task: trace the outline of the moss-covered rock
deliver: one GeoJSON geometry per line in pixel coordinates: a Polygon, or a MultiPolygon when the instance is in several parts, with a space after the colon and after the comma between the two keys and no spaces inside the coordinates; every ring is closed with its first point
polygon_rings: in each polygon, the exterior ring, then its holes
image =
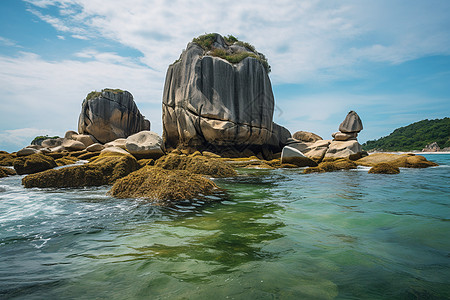
{"type": "Polygon", "coordinates": [[[327,158],[329,159],[324,159],[324,161],[320,163],[317,167],[313,167],[305,169],[304,172],[305,174],[316,173],[331,172],[341,170],[346,170],[355,169],[357,168],[357,164],[349,159],[339,159],[327,158]]]}
{"type": "Polygon", "coordinates": [[[10,154],[6,152],[2,152],[1,154],[0,152],[0,166],[13,166],[14,160],[15,160],[17,156],[14,154],[10,154]]]}
{"type": "Polygon", "coordinates": [[[100,155],[100,151],[96,152],[88,152],[84,154],[79,155],[78,158],[80,160],[88,160],[92,158],[100,155]]]}
{"type": "Polygon", "coordinates": [[[16,175],[16,171],[10,168],[8,168],[0,167],[0,178],[9,176],[14,175],[16,175]]]}
{"type": "Polygon", "coordinates": [[[16,158],[13,165],[18,175],[27,174],[31,174],[51,169],[57,166],[55,160],[51,157],[41,154],[33,154],[28,156],[16,158]]]}
{"type": "Polygon", "coordinates": [[[221,190],[214,184],[214,182],[200,175],[194,174],[184,170],[168,170],[157,167],[147,166],[117,181],[113,186],[110,192],[111,195],[118,198],[141,198],[149,200],[160,205],[169,205],[174,202],[182,200],[192,200],[196,198],[200,198],[206,195],[210,195],[221,190]]]}
{"type": "Polygon", "coordinates": [[[380,163],[387,163],[391,165],[396,167],[415,168],[423,168],[435,166],[439,166],[436,163],[429,161],[424,157],[419,155],[409,154],[401,154],[379,153],[375,153],[357,160],[356,163],[359,165],[372,167],[380,163]]]}
{"type": "Polygon", "coordinates": [[[381,163],[374,165],[368,172],[368,173],[377,174],[399,174],[400,172],[399,168],[388,163],[381,163]]]}
{"type": "Polygon", "coordinates": [[[116,180],[125,176],[139,169],[139,164],[133,156],[129,155],[101,155],[91,162],[83,165],[69,167],[56,170],[49,170],[36,174],[28,175],[22,179],[22,183],[26,188],[35,187],[72,187],[93,186],[97,186],[109,184],[113,184],[116,180]]]}
{"type": "Polygon", "coordinates": [[[77,161],[78,161],[78,159],[74,157],[66,156],[67,157],[60,158],[55,160],[57,166],[64,166],[68,165],[73,164],[77,161]]]}
{"type": "Polygon", "coordinates": [[[138,161],[138,162],[141,168],[147,166],[154,166],[155,164],[155,160],[153,159],[141,159],[139,160],[138,161]]]}
{"type": "Polygon", "coordinates": [[[237,174],[235,170],[227,163],[223,161],[216,159],[212,158],[208,158],[200,155],[194,156],[188,156],[180,155],[170,154],[160,158],[156,161],[155,166],[165,169],[172,170],[185,170],[190,172],[196,174],[206,175],[219,178],[236,176],[237,174]]]}

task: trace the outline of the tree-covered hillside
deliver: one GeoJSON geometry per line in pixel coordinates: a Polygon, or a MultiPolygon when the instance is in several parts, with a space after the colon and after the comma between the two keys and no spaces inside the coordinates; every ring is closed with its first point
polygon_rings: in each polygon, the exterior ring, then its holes
{"type": "Polygon", "coordinates": [[[388,136],[375,140],[368,141],[362,145],[364,150],[395,151],[403,151],[422,150],[427,145],[433,142],[437,142],[440,148],[450,147],[450,118],[446,117],[447,118],[431,120],[426,119],[395,130],[388,136]]]}

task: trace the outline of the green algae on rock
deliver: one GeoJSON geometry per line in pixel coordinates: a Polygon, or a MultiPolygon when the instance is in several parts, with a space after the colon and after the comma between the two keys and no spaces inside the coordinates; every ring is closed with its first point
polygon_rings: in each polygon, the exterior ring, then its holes
{"type": "Polygon", "coordinates": [[[401,154],[379,153],[375,153],[355,161],[358,165],[367,166],[373,166],[379,163],[388,163],[396,167],[415,168],[423,168],[435,166],[439,166],[436,163],[429,161],[424,157],[419,155],[411,154],[401,154]]]}
{"type": "Polygon", "coordinates": [[[95,186],[110,184],[114,183],[117,179],[121,178],[138,169],[139,169],[139,164],[133,156],[129,155],[103,155],[103,154],[91,162],[84,165],[74,166],[64,168],[56,170],[49,170],[35,174],[29,175],[22,179],[22,183],[26,188],[37,187],[45,188],[50,187],[72,187],[95,186]]]}
{"type": "Polygon", "coordinates": [[[387,163],[381,163],[374,165],[368,172],[368,173],[375,174],[399,174],[400,172],[399,168],[391,164],[387,163]]]}
{"type": "Polygon", "coordinates": [[[55,160],[51,157],[42,154],[36,153],[38,154],[33,154],[28,156],[16,158],[13,164],[14,168],[19,175],[27,174],[31,174],[51,169],[57,166],[55,160]]]}
{"type": "Polygon", "coordinates": [[[185,170],[169,170],[157,167],[147,166],[135,172],[134,172],[123,178],[116,181],[109,193],[111,195],[118,198],[141,198],[149,200],[160,205],[169,205],[175,201],[190,200],[209,195],[220,190],[214,182],[200,175],[194,174],[185,170]]]}
{"type": "Polygon", "coordinates": [[[170,154],[160,158],[156,161],[155,166],[170,170],[185,170],[192,173],[197,174],[206,175],[218,178],[237,176],[237,172],[226,162],[218,159],[205,157],[200,155],[192,156],[178,155],[174,154],[170,154]]]}
{"type": "Polygon", "coordinates": [[[0,167],[0,178],[9,176],[14,175],[18,174],[16,172],[16,171],[10,168],[8,168],[0,167]]]}

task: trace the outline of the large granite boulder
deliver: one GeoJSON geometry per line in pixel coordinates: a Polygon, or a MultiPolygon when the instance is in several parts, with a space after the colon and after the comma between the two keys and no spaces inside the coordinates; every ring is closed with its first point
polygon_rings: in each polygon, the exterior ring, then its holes
{"type": "Polygon", "coordinates": [[[331,158],[335,159],[346,158],[355,159],[361,158],[362,148],[360,144],[359,144],[357,140],[350,140],[346,141],[332,141],[329,146],[325,154],[325,158],[331,158]]]}
{"type": "Polygon", "coordinates": [[[127,138],[126,143],[126,149],[132,154],[137,157],[159,158],[164,155],[162,148],[163,141],[161,137],[157,133],[149,131],[142,131],[132,135],[127,138]]]}
{"type": "MultiPolygon", "coordinates": [[[[267,145],[273,134],[273,122],[274,100],[271,84],[264,61],[264,56],[254,50],[237,43],[232,45],[218,34],[207,35],[209,44],[199,42],[204,36],[189,43],[178,61],[170,65],[167,72],[163,96],[163,138],[166,148],[170,150],[179,146],[203,151],[204,150],[220,153],[222,149],[230,147],[244,147],[256,149],[261,146],[267,145]],[[230,62],[239,56],[247,58],[230,62]]],[[[255,154],[260,151],[254,150],[255,154]]]]}
{"type": "Polygon", "coordinates": [[[344,133],[356,133],[360,132],[363,128],[362,122],[358,115],[355,111],[350,111],[347,115],[343,122],[341,123],[338,130],[344,133]]]}
{"type": "Polygon", "coordinates": [[[150,130],[150,124],[139,111],[130,92],[125,91],[108,89],[105,89],[101,92],[91,92],[82,103],[82,108],[79,119],[78,130],[80,134],[91,134],[98,142],[105,143],[121,138],[125,138],[133,134],[143,130],[150,130]]]}

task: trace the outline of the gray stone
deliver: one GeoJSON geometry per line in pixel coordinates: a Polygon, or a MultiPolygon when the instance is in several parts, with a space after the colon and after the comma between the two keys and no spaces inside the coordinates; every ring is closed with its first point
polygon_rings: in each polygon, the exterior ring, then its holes
{"type": "Polygon", "coordinates": [[[361,154],[362,150],[362,148],[358,141],[354,140],[351,140],[347,141],[333,141],[331,142],[325,155],[325,158],[349,158],[358,154],[361,154]]]}
{"type": "MultiPolygon", "coordinates": [[[[273,134],[273,120],[274,100],[270,80],[263,65],[257,59],[249,57],[236,64],[232,64],[225,60],[217,57],[207,56],[204,50],[198,45],[194,43],[189,43],[177,62],[169,66],[166,77],[163,98],[163,138],[167,149],[175,148],[180,145],[201,150],[211,147],[239,147],[254,145],[258,146],[267,145],[273,134]]],[[[216,35],[216,46],[225,49],[229,48],[220,35],[216,35]]]]}
{"type": "Polygon", "coordinates": [[[49,148],[58,147],[56,146],[61,146],[64,140],[63,138],[57,138],[55,139],[47,139],[43,141],[42,140],[41,146],[49,148]]]}
{"type": "Polygon", "coordinates": [[[24,148],[22,149],[18,151],[17,151],[16,155],[20,157],[21,156],[27,156],[33,154],[40,153],[40,151],[36,149],[30,148],[24,148]]]}
{"type": "Polygon", "coordinates": [[[106,89],[98,96],[83,101],[82,108],[79,120],[78,130],[80,134],[91,134],[97,140],[102,143],[106,143],[121,138],[125,138],[137,132],[144,130],[149,130],[149,121],[144,118],[139,111],[133,99],[133,97],[128,91],[120,92],[106,89]]]}
{"type": "Polygon", "coordinates": [[[123,138],[120,138],[105,144],[105,148],[112,147],[118,147],[123,149],[126,150],[126,145],[127,139],[123,138]]]}
{"type": "Polygon", "coordinates": [[[97,142],[95,138],[91,135],[80,135],[76,134],[78,135],[72,135],[72,138],[73,140],[81,142],[87,147],[97,142]]]}
{"type": "Polygon", "coordinates": [[[64,138],[67,139],[74,139],[72,138],[74,135],[78,135],[78,133],[74,131],[67,131],[65,134],[64,138]]]}
{"type": "Polygon", "coordinates": [[[282,151],[281,158],[281,163],[284,164],[293,164],[298,166],[299,167],[304,167],[308,166],[311,167],[318,166],[316,162],[308,158],[300,151],[294,148],[289,146],[285,146],[282,151]]]}
{"type": "Polygon", "coordinates": [[[344,133],[351,133],[355,132],[358,133],[363,129],[363,125],[357,113],[353,111],[350,111],[347,115],[344,121],[340,124],[339,128],[339,132],[340,131],[344,133]]]}
{"type": "Polygon", "coordinates": [[[307,157],[312,159],[317,162],[320,162],[324,157],[326,153],[331,142],[331,140],[319,140],[314,143],[309,144],[308,148],[303,151],[303,152],[307,157]]]}
{"type": "Polygon", "coordinates": [[[303,131],[298,131],[294,133],[292,137],[297,140],[305,142],[315,142],[319,140],[323,140],[323,138],[311,132],[303,131]]]}
{"type": "Polygon", "coordinates": [[[164,155],[164,153],[161,147],[163,143],[162,139],[157,133],[149,131],[142,131],[132,135],[127,138],[126,143],[126,150],[132,154],[136,156],[143,156],[153,158],[158,158],[164,155]]]}
{"type": "Polygon", "coordinates": [[[62,146],[57,146],[49,149],[51,150],[49,151],[54,152],[59,152],[68,151],[62,146]]]}
{"type": "Polygon", "coordinates": [[[29,145],[24,148],[30,148],[34,149],[39,150],[44,147],[40,146],[42,145],[29,145]]]}
{"type": "Polygon", "coordinates": [[[66,150],[71,151],[76,151],[83,150],[87,147],[81,142],[69,139],[65,139],[62,144],[61,146],[65,148],[66,150]]]}
{"type": "Polygon", "coordinates": [[[273,123],[272,132],[271,136],[268,142],[267,141],[268,146],[272,149],[274,153],[281,152],[284,146],[288,144],[291,138],[291,134],[289,130],[282,126],[277,124],[278,123],[273,123]]]}
{"type": "Polygon", "coordinates": [[[356,139],[358,135],[359,134],[355,132],[351,133],[336,132],[332,134],[332,137],[337,141],[346,141],[352,139],[356,139]]]}
{"type": "Polygon", "coordinates": [[[129,155],[130,153],[123,149],[119,147],[114,147],[114,146],[112,147],[108,147],[102,150],[101,153],[113,153],[118,154],[129,155]]]}
{"type": "Polygon", "coordinates": [[[87,151],[90,152],[96,152],[101,151],[106,148],[105,147],[105,146],[98,143],[95,143],[91,145],[86,148],[87,151]]]}

